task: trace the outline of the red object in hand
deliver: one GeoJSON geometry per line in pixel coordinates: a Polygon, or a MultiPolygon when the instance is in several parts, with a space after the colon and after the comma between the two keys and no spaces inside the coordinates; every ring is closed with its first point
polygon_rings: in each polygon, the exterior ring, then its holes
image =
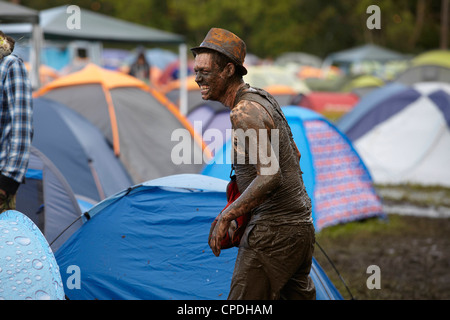
{"type": "MultiPolygon", "coordinates": [[[[250,219],[250,214],[244,214],[231,222],[231,225],[227,233],[224,238],[221,242],[221,249],[225,249],[237,246],[239,245],[241,238],[250,219]]],[[[235,176],[232,176],[231,180],[227,186],[227,204],[221,212],[216,218],[213,223],[212,228],[216,225],[221,213],[232,203],[241,195],[238,189],[236,180],[235,176]]]]}

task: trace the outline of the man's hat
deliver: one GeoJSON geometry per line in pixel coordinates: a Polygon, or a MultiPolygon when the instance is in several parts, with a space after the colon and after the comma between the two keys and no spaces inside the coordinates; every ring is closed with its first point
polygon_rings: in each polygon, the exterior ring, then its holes
{"type": "Polygon", "coordinates": [[[210,49],[221,53],[231,59],[241,70],[241,74],[243,75],[247,74],[247,69],[243,65],[245,59],[246,53],[246,46],[243,40],[231,32],[227,30],[219,28],[211,28],[201,44],[198,47],[190,48],[195,56],[198,49],[205,48],[210,49]]]}

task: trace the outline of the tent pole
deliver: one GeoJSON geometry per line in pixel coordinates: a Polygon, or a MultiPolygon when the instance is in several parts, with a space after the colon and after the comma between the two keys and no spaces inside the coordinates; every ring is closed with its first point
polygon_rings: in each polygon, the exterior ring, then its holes
{"type": "Polygon", "coordinates": [[[185,43],[183,43],[179,45],[180,71],[180,111],[185,117],[187,114],[188,109],[187,88],[187,47],[185,43]]]}
{"type": "Polygon", "coordinates": [[[30,55],[30,80],[33,90],[36,90],[40,88],[40,76],[39,72],[40,66],[40,60],[42,44],[43,39],[42,30],[38,22],[32,25],[32,36],[31,47],[32,49],[30,55]]]}

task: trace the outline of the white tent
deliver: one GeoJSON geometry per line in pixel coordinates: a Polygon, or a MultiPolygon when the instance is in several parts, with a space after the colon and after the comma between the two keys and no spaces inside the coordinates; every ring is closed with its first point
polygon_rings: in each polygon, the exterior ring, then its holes
{"type": "Polygon", "coordinates": [[[427,82],[396,90],[388,90],[384,89],[376,90],[363,99],[351,112],[360,115],[354,118],[350,113],[347,118],[352,118],[351,125],[345,118],[340,122],[347,123],[339,128],[352,140],[355,147],[370,171],[375,183],[386,184],[401,184],[408,183],[413,184],[450,186],[450,85],[445,83],[427,82]],[[382,92],[389,92],[384,98],[382,92]]]}

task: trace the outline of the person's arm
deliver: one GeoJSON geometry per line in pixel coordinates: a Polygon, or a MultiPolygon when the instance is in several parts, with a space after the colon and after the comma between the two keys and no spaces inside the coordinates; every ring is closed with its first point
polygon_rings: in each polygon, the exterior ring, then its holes
{"type": "Polygon", "coordinates": [[[9,149],[5,164],[0,175],[0,189],[9,194],[15,194],[25,175],[28,165],[31,142],[33,134],[32,119],[32,104],[31,85],[25,68],[22,62],[18,60],[12,63],[9,68],[3,86],[3,97],[6,101],[11,122],[11,136],[9,140],[9,149]]]}
{"type": "Polygon", "coordinates": [[[277,148],[273,149],[273,144],[277,144],[279,141],[271,141],[272,136],[278,138],[278,135],[273,135],[274,125],[273,120],[264,108],[256,103],[248,101],[242,101],[231,111],[230,116],[233,129],[236,130],[242,129],[244,133],[248,130],[254,130],[254,134],[248,134],[249,142],[244,145],[247,151],[251,154],[252,148],[256,145],[257,155],[254,164],[250,161],[255,167],[257,173],[256,177],[238,199],[222,212],[212,233],[210,242],[210,246],[216,256],[220,255],[220,243],[228,230],[231,221],[250,211],[264,202],[274,189],[278,187],[281,181],[281,173],[278,162],[277,148]]]}

